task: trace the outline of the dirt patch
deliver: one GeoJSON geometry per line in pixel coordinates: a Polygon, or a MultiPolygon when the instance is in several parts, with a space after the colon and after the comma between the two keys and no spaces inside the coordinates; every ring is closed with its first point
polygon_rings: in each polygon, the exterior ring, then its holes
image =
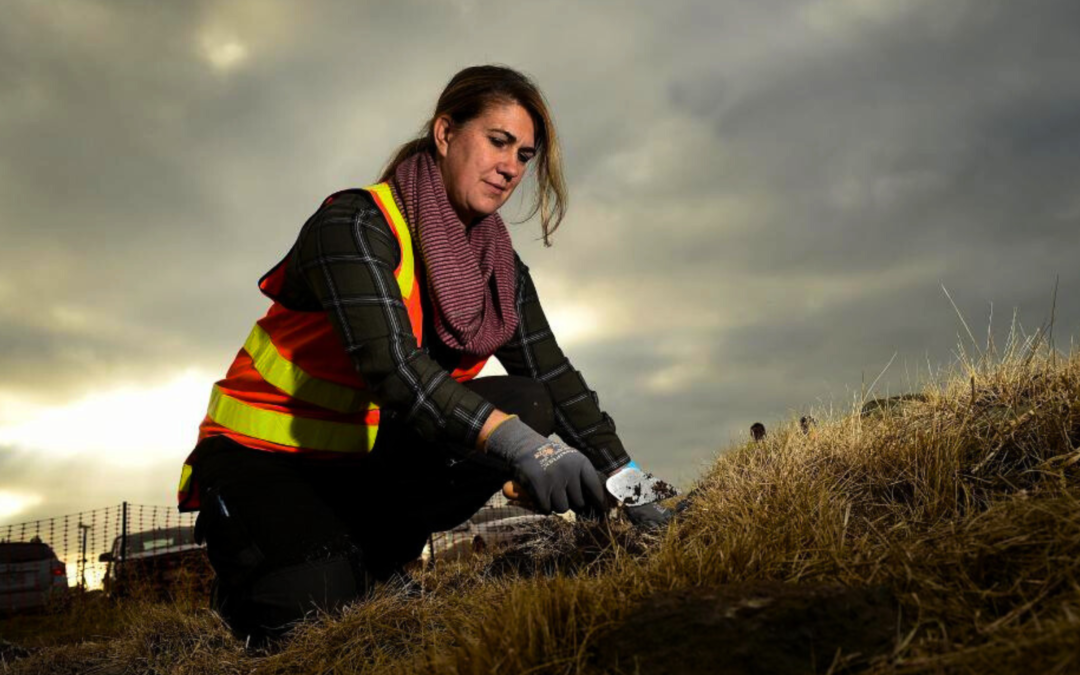
{"type": "Polygon", "coordinates": [[[598,641],[598,663],[621,672],[662,675],[706,672],[721,675],[733,675],[826,673],[839,655],[843,666],[833,672],[855,672],[872,657],[890,652],[897,634],[898,606],[892,594],[885,588],[849,588],[840,586],[772,583],[672,591],[654,595],[639,605],[627,621],[598,641]]]}

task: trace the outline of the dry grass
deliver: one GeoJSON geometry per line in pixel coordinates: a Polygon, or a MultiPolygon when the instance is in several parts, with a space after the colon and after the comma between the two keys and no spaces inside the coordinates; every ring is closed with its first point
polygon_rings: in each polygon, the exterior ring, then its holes
{"type": "Polygon", "coordinates": [[[57,602],[38,613],[26,615],[7,615],[0,618],[0,638],[21,647],[32,649],[80,642],[105,637],[114,637],[123,631],[123,613],[117,605],[108,601],[100,591],[85,593],[73,588],[70,594],[63,602],[57,602]]]}
{"type": "Polygon", "coordinates": [[[630,617],[639,603],[661,591],[737,584],[805,582],[886,587],[898,598],[903,616],[892,651],[858,667],[872,673],[961,672],[1078,672],[1080,662],[1080,353],[1067,358],[1029,344],[1012,343],[1002,358],[967,362],[917,399],[865,416],[855,414],[824,421],[807,437],[794,422],[770,435],[763,444],[729,448],[699,482],[692,506],[661,539],[647,540],[620,523],[572,526],[555,523],[537,545],[469,563],[451,564],[418,575],[424,594],[413,598],[388,588],[337,616],[310,621],[274,654],[246,654],[207,610],[156,605],[128,614],[122,635],[106,640],[48,648],[1,668],[0,672],[197,673],[610,673],[615,664],[598,659],[599,644],[630,617]]]}

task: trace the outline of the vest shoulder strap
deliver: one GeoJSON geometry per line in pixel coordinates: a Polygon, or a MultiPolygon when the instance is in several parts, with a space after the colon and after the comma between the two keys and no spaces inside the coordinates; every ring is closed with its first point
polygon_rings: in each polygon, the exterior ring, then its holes
{"type": "Polygon", "coordinates": [[[384,182],[363,188],[372,195],[398,240],[401,251],[401,258],[397,268],[394,272],[403,296],[408,302],[411,298],[415,289],[415,258],[411,234],[405,219],[398,208],[388,183],[384,182]]]}
{"type": "Polygon", "coordinates": [[[418,346],[424,344],[422,297],[416,272],[416,261],[413,241],[408,224],[398,208],[389,184],[385,182],[364,188],[373,198],[377,206],[383,214],[398,242],[401,256],[394,274],[402,296],[418,346]]]}

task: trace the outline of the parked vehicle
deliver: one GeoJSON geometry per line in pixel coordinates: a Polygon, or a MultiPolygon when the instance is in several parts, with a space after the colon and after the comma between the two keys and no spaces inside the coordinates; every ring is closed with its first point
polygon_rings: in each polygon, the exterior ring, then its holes
{"type": "Polygon", "coordinates": [[[493,547],[504,546],[521,543],[536,534],[535,524],[549,517],[530,512],[526,514],[516,515],[475,523],[474,550],[479,551],[493,547]]]}
{"type": "Polygon", "coordinates": [[[120,536],[115,539],[111,551],[100,554],[99,561],[109,563],[102,583],[105,593],[112,597],[128,596],[136,593],[164,597],[182,590],[204,591],[209,589],[213,574],[206,556],[204,546],[196,543],[193,526],[180,526],[129,533],[126,537],[120,536]]]}
{"type": "Polygon", "coordinates": [[[50,546],[39,541],[24,542],[0,542],[0,612],[18,612],[45,608],[49,604],[66,596],[69,589],[65,563],[59,560],[50,546]]]}
{"type": "Polygon", "coordinates": [[[500,505],[481,509],[468,520],[449,531],[434,534],[431,541],[425,546],[421,556],[422,563],[426,564],[434,557],[440,560],[462,559],[490,548],[518,543],[531,536],[534,525],[548,517],[541,515],[522,507],[511,505],[500,505]]]}

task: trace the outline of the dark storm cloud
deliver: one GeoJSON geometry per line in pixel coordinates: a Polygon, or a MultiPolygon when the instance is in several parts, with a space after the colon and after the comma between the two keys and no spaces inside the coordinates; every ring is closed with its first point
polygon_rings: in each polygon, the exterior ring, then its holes
{"type": "Polygon", "coordinates": [[[552,250],[536,243],[536,222],[513,227],[515,243],[530,266],[550,315],[570,305],[592,305],[599,328],[566,349],[615,418],[630,450],[663,471],[683,472],[758,420],[769,422],[819,401],[843,401],[899,354],[880,386],[903,387],[903,371],[949,363],[960,327],[939,286],[946,285],[976,332],[984,333],[989,302],[1001,327],[1017,306],[1028,329],[1044,321],[1058,276],[1058,336],[1080,331],[1080,200],[1075,177],[1080,174],[1079,6],[1074,2],[820,0],[804,2],[546,3],[439,2],[289,4],[239,1],[157,5],[83,2],[51,5],[26,0],[9,4],[0,33],[0,390],[42,397],[73,395],[121,376],[153,383],[164,366],[222,372],[265,305],[254,282],[287,251],[303,222],[326,193],[370,181],[393,148],[416,131],[447,78],[466,64],[503,61],[534,74],[552,104],[564,149],[572,206],[552,250]]]}
{"type": "Polygon", "coordinates": [[[773,77],[741,86],[730,84],[737,74],[692,70],[695,86],[677,82],[671,99],[714,124],[718,136],[733,147],[738,170],[765,181],[783,206],[772,235],[783,233],[768,250],[778,267],[828,271],[840,264],[851,270],[934,249],[968,245],[998,247],[1035,237],[1069,236],[1080,226],[1073,179],[1080,167],[1080,84],[1071,64],[1077,56],[1075,34],[1080,18],[1075,2],[1039,3],[1037,12],[1027,5],[1000,3],[967,3],[958,15],[955,3],[911,3],[913,10],[886,24],[868,26],[850,39],[815,45],[775,69],[773,77]],[[732,87],[743,92],[735,98],[723,96],[732,87]]]}
{"type": "MultiPolygon", "coordinates": [[[[151,329],[159,339],[134,353],[119,335],[112,350],[93,349],[100,359],[140,363],[149,373],[161,360],[219,364],[209,354],[237,347],[244,330],[267,303],[254,292],[255,280],[284,255],[304,220],[328,192],[371,181],[393,147],[414,134],[444,81],[460,66],[528,53],[563,19],[558,12],[538,18],[522,7],[510,12],[465,2],[371,7],[339,2],[301,9],[281,3],[193,3],[163,7],[84,2],[59,7],[21,1],[7,9],[0,35],[0,221],[4,242],[0,272],[0,300],[16,318],[4,325],[23,335],[39,329],[52,307],[72,308],[99,319],[151,329]],[[206,50],[233,40],[247,53],[233,68],[215,68],[206,50]],[[488,30],[491,20],[517,27],[528,16],[530,31],[488,30]],[[400,48],[402,35],[423,36],[423,44],[400,48]],[[487,32],[491,38],[481,43],[468,36],[487,32]]],[[[0,371],[54,367],[45,347],[36,362],[21,355],[19,368],[5,368],[9,356],[0,353],[0,371]]],[[[20,379],[7,386],[33,387],[33,381],[20,379]]],[[[584,28],[562,33],[582,37],[584,28]]]]}

